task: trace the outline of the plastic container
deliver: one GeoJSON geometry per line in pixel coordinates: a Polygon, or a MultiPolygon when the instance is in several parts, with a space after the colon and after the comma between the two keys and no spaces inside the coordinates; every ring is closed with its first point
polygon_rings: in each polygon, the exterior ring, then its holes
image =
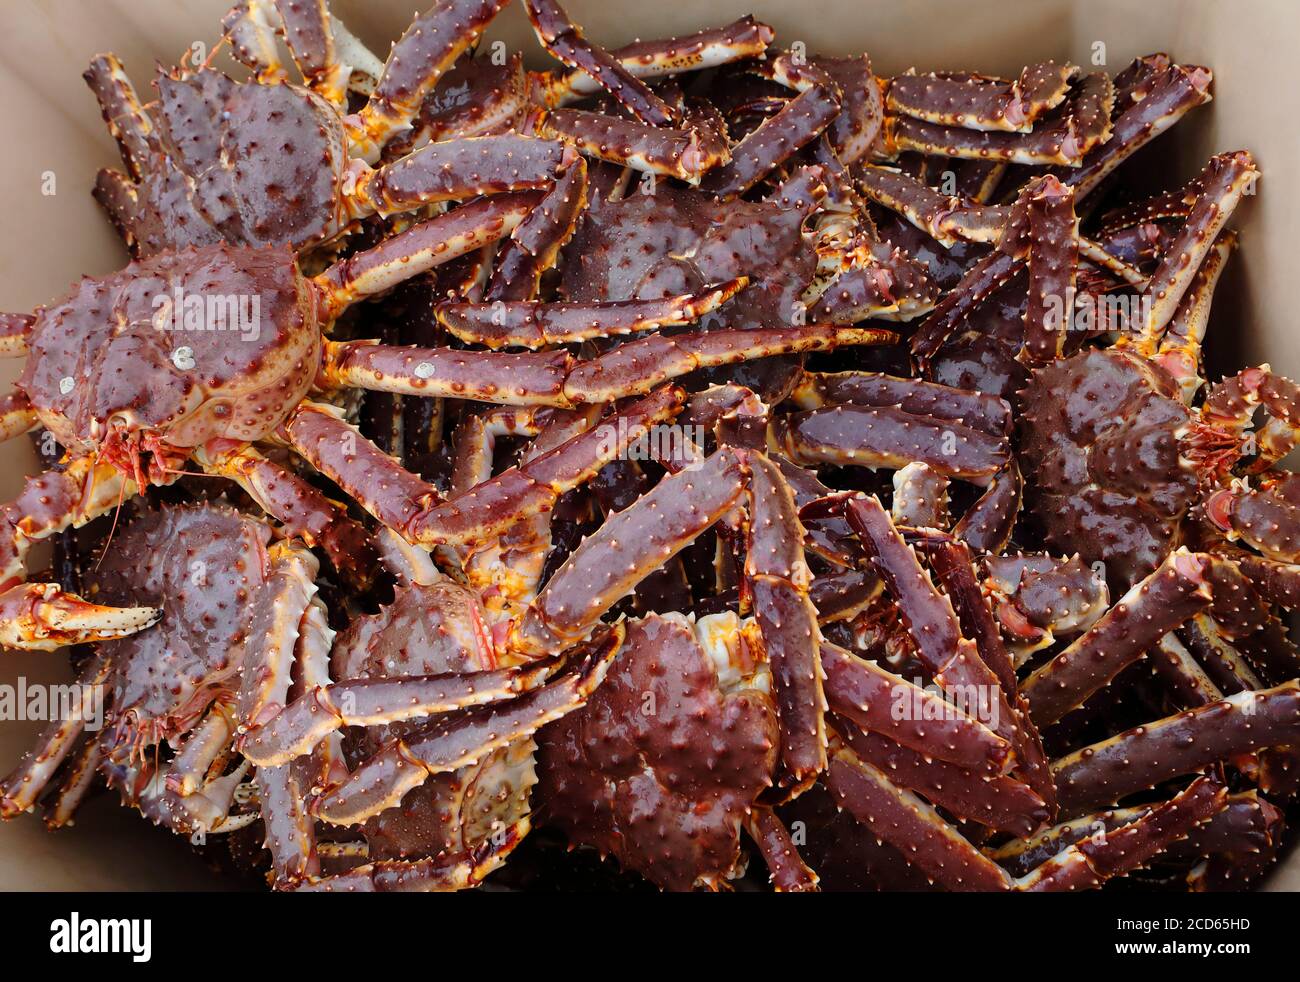
{"type": "MultiPolygon", "coordinates": [[[[890,74],[912,66],[1014,73],[1027,62],[1050,57],[1117,72],[1136,55],[1164,49],[1180,61],[1208,65],[1215,71],[1214,102],[1196,111],[1142,154],[1159,187],[1173,187],[1195,173],[1211,153],[1245,147],[1254,152],[1264,175],[1255,198],[1247,199],[1234,218],[1242,239],[1217,294],[1209,347],[1224,364],[1267,362],[1288,375],[1300,374],[1300,337],[1294,329],[1294,239],[1300,226],[1300,86],[1294,85],[1294,39],[1300,35],[1300,5],[1284,0],[1229,4],[1207,0],[959,0],[731,0],[645,3],[628,0],[566,0],[565,6],[590,36],[609,46],[717,25],[750,12],[778,29],[778,43],[830,54],[870,53],[877,73],[890,74]]],[[[116,151],[81,75],[93,54],[111,50],[121,57],[138,87],[147,94],[155,60],[173,65],[195,41],[212,48],[231,0],[6,0],[0,15],[0,90],[7,94],[0,115],[7,138],[0,156],[0,310],[24,311],[58,296],[81,274],[101,275],[126,263],[125,251],[89,193],[98,167],[117,163],[116,151]]],[[[198,861],[185,844],[104,796],[85,808],[74,828],[51,834],[31,815],[0,825],[0,889],[84,889],[219,888],[225,884],[198,861]]],[[[379,55],[399,35],[422,0],[333,0],[333,11],[379,55]]],[[[71,675],[61,654],[0,654],[0,683],[68,681],[71,675]]],[[[10,500],[36,464],[27,439],[0,444],[0,500],[10,500]]],[[[518,4],[502,14],[486,36],[546,64],[518,4]]],[[[9,769],[43,724],[4,721],[0,723],[0,768],[9,769]]],[[[1268,884],[1273,889],[1300,889],[1300,856],[1294,853],[1268,884]]],[[[22,366],[0,362],[5,389],[22,366]]]]}

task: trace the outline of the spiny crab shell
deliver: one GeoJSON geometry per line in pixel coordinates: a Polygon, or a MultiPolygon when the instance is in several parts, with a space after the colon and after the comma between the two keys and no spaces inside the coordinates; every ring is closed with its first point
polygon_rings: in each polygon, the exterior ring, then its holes
{"type": "Polygon", "coordinates": [[[264,437],[298,404],[313,382],[321,357],[312,286],[299,272],[293,252],[287,248],[241,249],[222,245],[182,251],[132,263],[119,272],[97,279],[83,278],[63,300],[39,311],[30,337],[30,353],[18,384],[40,416],[41,424],[72,451],[100,452],[129,474],[141,449],[166,457],[171,450],[182,456],[216,438],[246,443],[264,437]],[[224,322],[210,315],[220,309],[224,322]]]}
{"type": "Polygon", "coordinates": [[[1193,413],[1180,401],[1179,388],[1173,377],[1155,363],[1125,351],[1093,349],[1042,367],[1022,395],[1022,470],[1040,493],[1027,498],[1052,550],[1067,555],[1077,553],[1087,562],[1104,561],[1110,576],[1131,584],[1155,569],[1178,543],[1181,522],[1196,499],[1198,480],[1193,464],[1182,453],[1182,438],[1189,432],[1193,413]]]}
{"type": "Polygon", "coordinates": [[[164,73],[158,75],[157,132],[161,156],[142,177],[136,206],[124,230],[135,242],[138,255],[146,257],[165,249],[224,241],[251,246],[290,242],[301,247],[324,239],[338,229],[348,158],[342,121],[335,109],[311,90],[292,84],[237,83],[221,72],[205,69],[188,76],[164,73]]]}
{"type": "Polygon", "coordinates": [[[223,505],[164,506],[139,515],[115,536],[99,565],[86,573],[87,595],[105,603],[159,605],[163,616],[151,629],[123,638],[100,643],[101,650],[114,663],[109,692],[117,738],[138,749],[187,732],[221,693],[231,696],[240,684],[238,676],[252,620],[252,601],[268,580],[267,550],[271,527],[223,505]]]}
{"type": "MultiPolygon", "coordinates": [[[[495,750],[477,762],[448,773],[433,775],[406,794],[400,803],[367,820],[361,828],[372,860],[399,860],[427,856],[451,860],[469,854],[528,815],[531,789],[536,782],[533,741],[525,738],[495,750]]],[[[357,618],[336,640],[332,658],[332,674],[336,679],[389,678],[484,671],[492,667],[492,649],[482,632],[482,609],[473,593],[448,579],[398,589],[393,602],[375,614],[357,618]]],[[[344,744],[353,766],[426,721],[363,729],[344,744]]]]}
{"type": "Polygon", "coordinates": [[[760,793],[772,783],[779,729],[764,665],[746,665],[744,641],[734,645],[710,636],[712,626],[736,640],[735,615],[714,615],[691,624],[682,614],[653,615],[629,624],[624,646],[605,681],[585,707],[541,731],[539,797],[547,822],[563,830],[573,843],[590,845],[668,890],[685,890],[700,884],[715,886],[737,871],[741,824],[760,793]]]}

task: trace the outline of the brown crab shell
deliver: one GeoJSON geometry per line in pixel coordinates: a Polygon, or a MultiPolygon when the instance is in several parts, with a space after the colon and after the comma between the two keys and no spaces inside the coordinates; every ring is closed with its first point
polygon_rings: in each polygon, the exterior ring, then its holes
{"type": "Polygon", "coordinates": [[[222,688],[233,692],[253,617],[253,600],[268,578],[266,548],[271,536],[270,526],[224,505],[164,506],[137,516],[116,534],[101,561],[85,574],[87,595],[102,603],[158,605],[164,612],[154,627],[131,636],[101,643],[101,649],[115,667],[110,681],[113,715],[123,725],[134,724],[148,741],[185,730],[222,688]]]}
{"type": "Polygon", "coordinates": [[[547,821],[564,831],[572,843],[592,846],[668,890],[687,890],[699,884],[715,885],[737,868],[741,822],[761,792],[771,783],[778,737],[775,707],[766,692],[744,687],[724,691],[715,668],[683,618],[653,615],[629,625],[625,645],[606,679],[585,707],[543,730],[539,740],[539,796],[547,821]]]}
{"type": "Polygon", "coordinates": [[[1180,400],[1178,386],[1169,374],[1156,365],[1127,352],[1091,349],[1038,370],[1022,396],[1022,467],[1039,492],[1028,499],[1051,550],[1068,555],[1076,553],[1087,563],[1103,561],[1113,582],[1132,583],[1152,571],[1178,542],[1180,523],[1195,499],[1197,477],[1180,452],[1180,437],[1190,422],[1190,412],[1180,400]]]}
{"type": "Polygon", "coordinates": [[[29,356],[19,383],[46,427],[65,448],[94,451],[115,427],[155,434],[171,447],[189,450],[219,437],[248,443],[265,436],[300,402],[314,380],[320,359],[314,286],[299,273],[293,252],[288,247],[248,249],[220,245],[160,255],[99,279],[83,278],[65,298],[40,311],[32,331],[29,356]],[[248,320],[209,318],[208,309],[232,315],[242,308],[248,320]],[[191,317],[189,301],[196,301],[205,313],[191,317]]]}
{"type": "Polygon", "coordinates": [[[160,145],[169,160],[141,176],[148,193],[145,207],[136,209],[138,255],[209,242],[209,232],[195,223],[173,228],[168,218],[174,213],[183,217],[190,206],[227,242],[250,246],[291,243],[300,248],[328,237],[339,226],[343,182],[348,158],[342,124],[337,111],[313,91],[293,84],[236,83],[220,72],[206,69],[183,78],[161,72],[157,80],[160,145]],[[174,169],[184,174],[188,200],[184,203],[159,197],[153,186],[174,169]],[[162,235],[147,235],[154,223],[161,227],[162,235]]]}

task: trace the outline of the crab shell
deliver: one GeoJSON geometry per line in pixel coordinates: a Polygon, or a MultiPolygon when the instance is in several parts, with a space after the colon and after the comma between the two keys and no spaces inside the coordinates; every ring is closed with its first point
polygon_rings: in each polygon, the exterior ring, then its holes
{"type": "Polygon", "coordinates": [[[222,505],[163,506],[138,516],[116,535],[100,563],[86,573],[87,595],[105,603],[159,605],[164,614],[154,627],[124,638],[102,642],[101,649],[115,665],[110,681],[111,712],[120,738],[140,748],[187,731],[222,692],[231,693],[239,686],[238,674],[253,618],[253,600],[268,580],[266,548],[271,536],[270,526],[222,505]]]}
{"type": "Polygon", "coordinates": [[[150,449],[190,450],[220,438],[245,443],[265,437],[298,404],[311,386],[321,359],[313,285],[300,274],[290,248],[242,248],[220,245],[160,255],[99,279],[83,278],[64,299],[38,312],[25,369],[19,382],[45,426],[63,446],[75,451],[96,452],[111,435],[135,435],[150,449]]]}
{"type": "MultiPolygon", "coordinates": [[[[405,795],[400,803],[367,820],[361,828],[372,861],[408,859],[429,856],[445,860],[471,854],[494,835],[514,826],[529,814],[531,788],[536,782],[533,741],[525,738],[493,751],[477,762],[448,773],[434,775],[405,795]]],[[[435,583],[400,588],[392,603],[375,614],[358,618],[336,639],[331,668],[335,678],[400,678],[404,676],[483,671],[491,668],[491,650],[482,633],[483,610],[472,592],[447,579],[435,583]]],[[[365,730],[345,745],[354,766],[390,740],[426,722],[419,720],[365,730]]]]}
{"type": "Polygon", "coordinates": [[[1039,493],[1028,500],[1053,551],[1079,555],[1086,563],[1101,560],[1116,582],[1134,583],[1154,569],[1178,543],[1181,521],[1195,500],[1197,476],[1179,446],[1192,414],[1180,401],[1179,388],[1171,376],[1156,364],[1128,353],[1110,349],[1086,351],[1039,369],[1023,394],[1023,470],[1036,483],[1039,493]]]}
{"type": "Polygon", "coordinates": [[[140,202],[126,230],[137,243],[137,253],[145,258],[162,250],[211,243],[215,237],[243,245],[267,245],[288,242],[300,247],[320,241],[338,227],[348,159],[342,122],[334,108],[311,90],[292,84],[237,83],[220,72],[207,69],[182,78],[163,73],[157,78],[159,144],[167,159],[156,161],[155,170],[142,175],[140,202]]]}
{"type": "MultiPolygon", "coordinates": [[[[562,829],[573,843],[592,846],[666,889],[686,891],[697,885],[716,886],[738,869],[740,826],[760,793],[771,784],[778,741],[776,709],[764,686],[765,673],[737,672],[734,659],[721,666],[706,648],[717,649],[704,619],[693,625],[681,615],[653,616],[629,624],[623,649],[603,684],[584,708],[545,728],[539,738],[539,798],[548,822],[562,829]]],[[[714,615],[733,623],[734,615],[714,615]]]]}

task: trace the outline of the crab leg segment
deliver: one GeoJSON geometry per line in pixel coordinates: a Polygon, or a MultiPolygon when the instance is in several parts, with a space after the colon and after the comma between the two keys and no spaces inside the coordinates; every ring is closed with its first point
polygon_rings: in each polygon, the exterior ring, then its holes
{"type": "Polygon", "coordinates": [[[120,61],[113,54],[101,54],[92,60],[83,77],[98,101],[102,114],[111,134],[118,144],[121,157],[132,179],[139,180],[151,165],[151,160],[158,152],[158,137],[152,121],[139,102],[136,92],[120,61]]]}
{"type": "Polygon", "coordinates": [[[803,531],[791,491],[775,465],[763,454],[746,454],[750,469],[750,518],[745,566],[746,584],[753,597],[755,616],[771,672],[781,732],[781,760],[796,785],[808,784],[826,767],[823,677],[819,654],[820,636],[817,613],[807,593],[811,576],[803,552],[803,531]]]}
{"type": "Polygon", "coordinates": [[[768,118],[731,149],[731,163],[712,172],[701,184],[702,189],[723,198],[731,198],[744,194],[770,172],[823,132],[840,115],[841,105],[838,87],[826,73],[812,65],[797,63],[790,55],[782,55],[771,62],[768,72],[775,80],[799,92],[779,112],[768,118]]]}
{"type": "Polygon", "coordinates": [[[564,173],[540,202],[516,228],[502,245],[496,266],[484,291],[483,298],[488,301],[526,301],[535,298],[543,274],[554,266],[560,251],[571,237],[588,201],[587,162],[580,156],[564,173]]]}
{"type": "Polygon", "coordinates": [[[262,725],[281,711],[287,701],[300,626],[316,591],[315,580],[318,565],[314,556],[308,551],[279,544],[272,550],[270,575],[256,598],[237,705],[240,731],[262,725]]]}
{"type": "Polygon", "coordinates": [[[466,342],[483,344],[493,349],[510,346],[534,349],[604,337],[630,334],[691,323],[725,303],[748,283],[747,277],[739,277],[704,291],[660,299],[575,303],[549,303],[530,301],[469,303],[445,302],[438,305],[435,312],[440,323],[455,336],[466,342]]]}
{"type": "Polygon", "coordinates": [[[576,161],[576,152],[566,143],[512,133],[500,135],[455,139],[427,145],[393,163],[359,175],[352,197],[354,210],[359,214],[374,212],[386,216],[439,202],[507,192],[549,189],[559,175],[576,161]]]}
{"type": "Polygon", "coordinates": [[[1150,301],[1140,325],[1141,332],[1135,343],[1139,353],[1145,357],[1154,355],[1185,294],[1192,285],[1203,262],[1213,249],[1215,241],[1246,191],[1259,173],[1250,154],[1244,150],[1213,157],[1201,175],[1203,190],[1190,211],[1184,224],[1168,247],[1160,265],[1150,279],[1144,294],[1150,301]]]}
{"type": "Polygon", "coordinates": [[[998,706],[1000,725],[1011,727],[1010,712],[996,676],[979,657],[974,643],[962,637],[959,623],[949,600],[939,592],[911,549],[900,536],[876,497],[856,497],[847,501],[845,515],[850,525],[870,552],[892,595],[896,598],[903,621],[916,644],[917,654],[938,685],[958,699],[974,697],[979,705],[989,702],[998,706]]]}
{"type": "Polygon", "coordinates": [[[1119,600],[1092,628],[1027,679],[1021,688],[1040,727],[1054,723],[1109,682],[1124,668],[1158,643],[1161,637],[1210,605],[1211,597],[1206,560],[1181,548],[1169,556],[1161,566],[1119,600]]]}
{"type": "Polygon", "coordinates": [[[626,630],[618,624],[591,643],[591,650],[575,669],[506,703],[469,709],[442,717],[403,739],[397,739],[358,768],[344,783],[311,803],[311,812],[331,824],[351,825],[399,803],[405,794],[432,774],[446,773],[477,761],[494,750],[535,733],[538,729],[582,706],[604,678],[623,641],[626,630]]]}
{"type": "Polygon", "coordinates": [[[509,235],[542,199],[542,193],[533,191],[507,193],[476,200],[397,234],[375,247],[340,261],[312,280],[319,292],[319,306],[329,321],[350,304],[364,297],[381,293],[412,277],[509,235]]]}
{"type": "Polygon", "coordinates": [[[282,523],[287,534],[301,539],[308,545],[323,548],[337,569],[364,589],[373,577],[377,552],[369,534],[363,526],[349,517],[342,508],[296,474],[270,461],[251,447],[243,447],[221,452],[198,451],[195,456],[207,472],[233,480],[251,496],[265,512],[282,523]]]}
{"type": "Polygon", "coordinates": [[[537,658],[568,647],[585,637],[605,612],[647,576],[689,545],[734,506],[744,490],[749,469],[737,451],[723,448],[702,462],[665,478],[628,508],[608,517],[602,526],[575,549],[563,566],[554,574],[524,618],[510,647],[537,658]]]}
{"type": "Polygon", "coordinates": [[[812,323],[804,326],[747,330],[722,330],[670,336],[652,335],[625,343],[590,361],[575,361],[565,352],[471,352],[452,349],[401,348],[370,342],[326,342],[321,380],[328,388],[353,387],[415,395],[442,395],[508,404],[570,407],[648,393],[665,382],[698,369],[793,353],[828,350],[847,345],[889,344],[897,339],[893,331],[812,323]]]}
{"type": "Polygon", "coordinates": [[[910,344],[913,353],[924,366],[979,306],[1011,279],[1022,267],[1021,261],[999,249],[994,249],[971,265],[957,285],[944,296],[912,336],[910,344]]]}
{"type": "Polygon", "coordinates": [[[949,248],[959,241],[993,243],[1000,239],[1007,212],[1006,207],[981,205],[937,192],[921,181],[899,170],[866,164],[857,173],[857,186],[868,199],[901,215],[916,227],[949,248]]]}
{"type": "Polygon", "coordinates": [[[0,398],[0,441],[4,441],[35,429],[40,423],[38,415],[25,395],[17,392],[0,398]]]}
{"type": "Polygon", "coordinates": [[[688,117],[683,128],[665,128],[589,111],[572,109],[556,109],[539,116],[535,124],[540,135],[570,142],[585,154],[642,172],[676,178],[697,186],[705,173],[730,162],[731,154],[722,131],[701,117],[698,121],[688,117]]]}
{"type": "Polygon", "coordinates": [[[554,663],[547,663],[525,670],[503,670],[423,676],[354,679],[317,687],[295,700],[264,725],[247,730],[240,742],[240,752],[258,767],[283,765],[312,751],[326,736],[346,726],[371,726],[413,720],[513,698],[542,684],[555,669],[554,663]]]}
{"type": "Polygon", "coordinates": [[[304,808],[305,793],[291,765],[276,767],[258,767],[255,775],[265,832],[264,844],[271,855],[275,886],[281,888],[294,885],[305,878],[317,876],[320,871],[314,820],[304,808]]]}
{"type": "Polygon", "coordinates": [[[345,117],[345,126],[356,155],[372,163],[390,138],[408,127],[419,111],[428,92],[464,52],[476,43],[485,28],[506,5],[507,0],[451,0],[442,2],[416,17],[392,49],[373,93],[357,115],[345,117]]]}
{"type": "Polygon", "coordinates": [[[110,677],[112,665],[108,658],[101,655],[86,668],[75,687],[80,693],[80,698],[72,700],[63,716],[53,720],[42,733],[35,748],[28,752],[15,770],[8,775],[0,786],[0,818],[9,819],[31,808],[43,792],[63,760],[76,745],[88,721],[87,716],[96,712],[94,701],[100,699],[99,713],[103,711],[104,687],[110,677]]]}
{"type": "Polygon", "coordinates": [[[780,355],[832,350],[841,346],[891,344],[898,336],[887,330],[810,323],[803,326],[714,331],[670,336],[653,335],[620,345],[598,358],[576,364],[565,382],[564,391],[570,403],[605,402],[628,395],[645,393],[664,382],[702,368],[714,367],[780,355]]]}
{"type": "Polygon", "coordinates": [[[435,488],[409,472],[353,430],[330,407],[306,404],[285,424],[285,433],[294,449],[346,490],[381,522],[410,541],[428,546],[442,544],[465,545],[500,536],[510,526],[552,508],[559,495],[581,484],[657,424],[675,416],[685,399],[680,389],[666,388],[632,405],[609,420],[575,436],[550,451],[505,472],[444,503],[435,488]]]}
{"type": "Polygon", "coordinates": [[[906,117],[890,117],[886,124],[889,142],[897,148],[960,158],[989,159],[1030,165],[1043,164],[1080,166],[1087,153],[1105,142],[1111,135],[1111,112],[1114,96],[1111,80],[1103,71],[1085,76],[1072,100],[1056,118],[1044,121],[1027,133],[974,130],[958,126],[945,126],[906,117]]]}
{"type": "Polygon", "coordinates": [[[891,501],[891,516],[896,525],[940,529],[949,527],[948,502],[949,480],[946,475],[924,463],[912,462],[894,472],[893,480],[893,493],[891,501]]]}
{"type": "Polygon", "coordinates": [[[538,39],[550,54],[571,68],[582,72],[593,79],[636,118],[651,126],[666,126],[677,122],[678,114],[618,59],[605,50],[594,45],[585,38],[581,29],[571,21],[567,14],[555,0],[525,0],[524,5],[538,39]]]}
{"type": "Polygon", "coordinates": [[[916,685],[830,642],[823,641],[820,649],[827,698],[831,709],[866,732],[876,733],[927,756],[973,772],[999,774],[1005,770],[1010,757],[1011,745],[984,724],[930,690],[916,685]]]}
{"type": "Polygon", "coordinates": [[[468,351],[450,348],[397,347],[374,341],[324,342],[320,385],[329,389],[356,388],[419,396],[456,398],[515,405],[568,405],[563,386],[573,367],[573,358],[565,351],[513,353],[468,351]]]}
{"type": "MultiPolygon", "coordinates": [[[[724,27],[709,29],[675,38],[638,41],[611,51],[610,55],[630,74],[642,79],[716,67],[763,54],[776,35],[771,27],[746,16],[724,27]]],[[[600,92],[604,86],[584,70],[575,70],[543,82],[545,100],[548,105],[555,106],[600,92]]]]}
{"type": "Polygon", "coordinates": [[[953,534],[978,552],[996,554],[1004,550],[1011,538],[1019,515],[1023,489],[1023,477],[1013,457],[1007,465],[990,479],[987,489],[971,506],[953,528],[953,534]]]}
{"type": "Polygon", "coordinates": [[[954,891],[1004,891],[1010,888],[1009,876],[970,843],[931,806],[916,795],[893,784],[885,772],[858,757],[848,748],[841,747],[831,756],[825,782],[841,808],[849,811],[856,820],[899,850],[909,862],[934,880],[954,891]]]}
{"type": "Polygon", "coordinates": [[[876,407],[896,406],[910,414],[955,422],[992,436],[1010,435],[1012,427],[1011,407],[1003,398],[976,391],[962,389],[927,381],[868,372],[808,373],[802,377],[793,394],[794,400],[804,409],[818,408],[826,404],[848,403],[876,407]]]}
{"type": "Polygon", "coordinates": [[[947,476],[976,480],[988,479],[1008,464],[1009,449],[1006,437],[994,437],[961,424],[918,416],[898,408],[843,404],[791,415],[782,431],[784,449],[793,461],[803,465],[827,463],[868,467],[902,468],[911,462],[920,462],[947,476]]]}
{"type": "Polygon", "coordinates": [[[776,892],[816,892],[818,888],[818,876],[801,858],[791,835],[785,824],[770,807],[756,806],[746,820],[746,829],[757,846],[769,871],[770,880],[776,892]]]}
{"type": "Polygon", "coordinates": [[[1087,198],[1117,166],[1143,146],[1169,128],[1191,109],[1210,101],[1209,89],[1214,75],[1207,69],[1197,66],[1169,65],[1141,89],[1142,97],[1126,108],[1114,122],[1109,139],[1086,154],[1081,164],[1061,176],[1064,181],[1075,188],[1078,201],[1087,198]]]}
{"type": "Polygon", "coordinates": [[[84,739],[80,748],[67,767],[67,772],[57,792],[44,807],[46,827],[52,831],[73,825],[77,810],[95,786],[105,754],[98,740],[84,739]]]}
{"type": "Polygon", "coordinates": [[[1050,819],[1051,813],[1044,801],[1023,782],[1009,775],[974,772],[895,743],[880,734],[861,731],[842,720],[833,720],[837,734],[860,760],[879,768],[898,787],[914,791],[963,821],[972,821],[993,829],[1021,836],[1029,835],[1050,819]]]}
{"type": "Polygon", "coordinates": [[[1266,690],[1240,693],[1130,730],[1052,762],[1063,813],[1073,816],[1110,805],[1128,795],[1180,775],[1192,773],[1216,762],[1269,747],[1300,743],[1300,682],[1293,681],[1266,690]]]}
{"type": "Polygon", "coordinates": [[[1061,356],[1067,334],[1070,330],[1075,296],[1075,278],[1078,255],[1077,222],[1074,212],[1074,190],[1048,178],[1038,184],[1028,201],[1028,299],[1024,319],[1024,345],[1019,358],[1028,365],[1045,364],[1061,356]]]}
{"type": "Polygon", "coordinates": [[[1038,731],[1030,715],[1028,703],[1018,690],[1015,667],[1003,643],[1000,631],[975,577],[970,550],[964,543],[947,541],[926,546],[930,562],[952,603],[963,633],[974,639],[979,657],[997,679],[1006,698],[1011,718],[997,721],[994,727],[1000,735],[1010,741],[1015,753],[1018,768],[1027,784],[1040,796],[1053,815],[1056,809],[1056,795],[1047,760],[1038,731]]]}
{"type": "Polygon", "coordinates": [[[1029,133],[1040,116],[1063,101],[1078,70],[1075,65],[1047,62],[1027,66],[1015,81],[961,73],[939,73],[899,75],[890,81],[886,104],[890,110],[932,123],[981,131],[1003,131],[1029,133]]]}
{"type": "Polygon", "coordinates": [[[476,886],[489,874],[501,866],[530,829],[530,819],[524,818],[498,831],[468,856],[453,862],[449,858],[409,860],[384,860],[365,864],[343,873],[322,877],[311,877],[293,887],[300,892],[453,892],[476,886]]]}
{"type": "Polygon", "coordinates": [[[1134,821],[1096,837],[1085,838],[1050,859],[1016,882],[1015,890],[1028,892],[1069,891],[1098,887],[1109,878],[1137,869],[1222,811],[1228,804],[1227,788],[1220,777],[1206,776],[1195,781],[1183,792],[1134,821]]]}

